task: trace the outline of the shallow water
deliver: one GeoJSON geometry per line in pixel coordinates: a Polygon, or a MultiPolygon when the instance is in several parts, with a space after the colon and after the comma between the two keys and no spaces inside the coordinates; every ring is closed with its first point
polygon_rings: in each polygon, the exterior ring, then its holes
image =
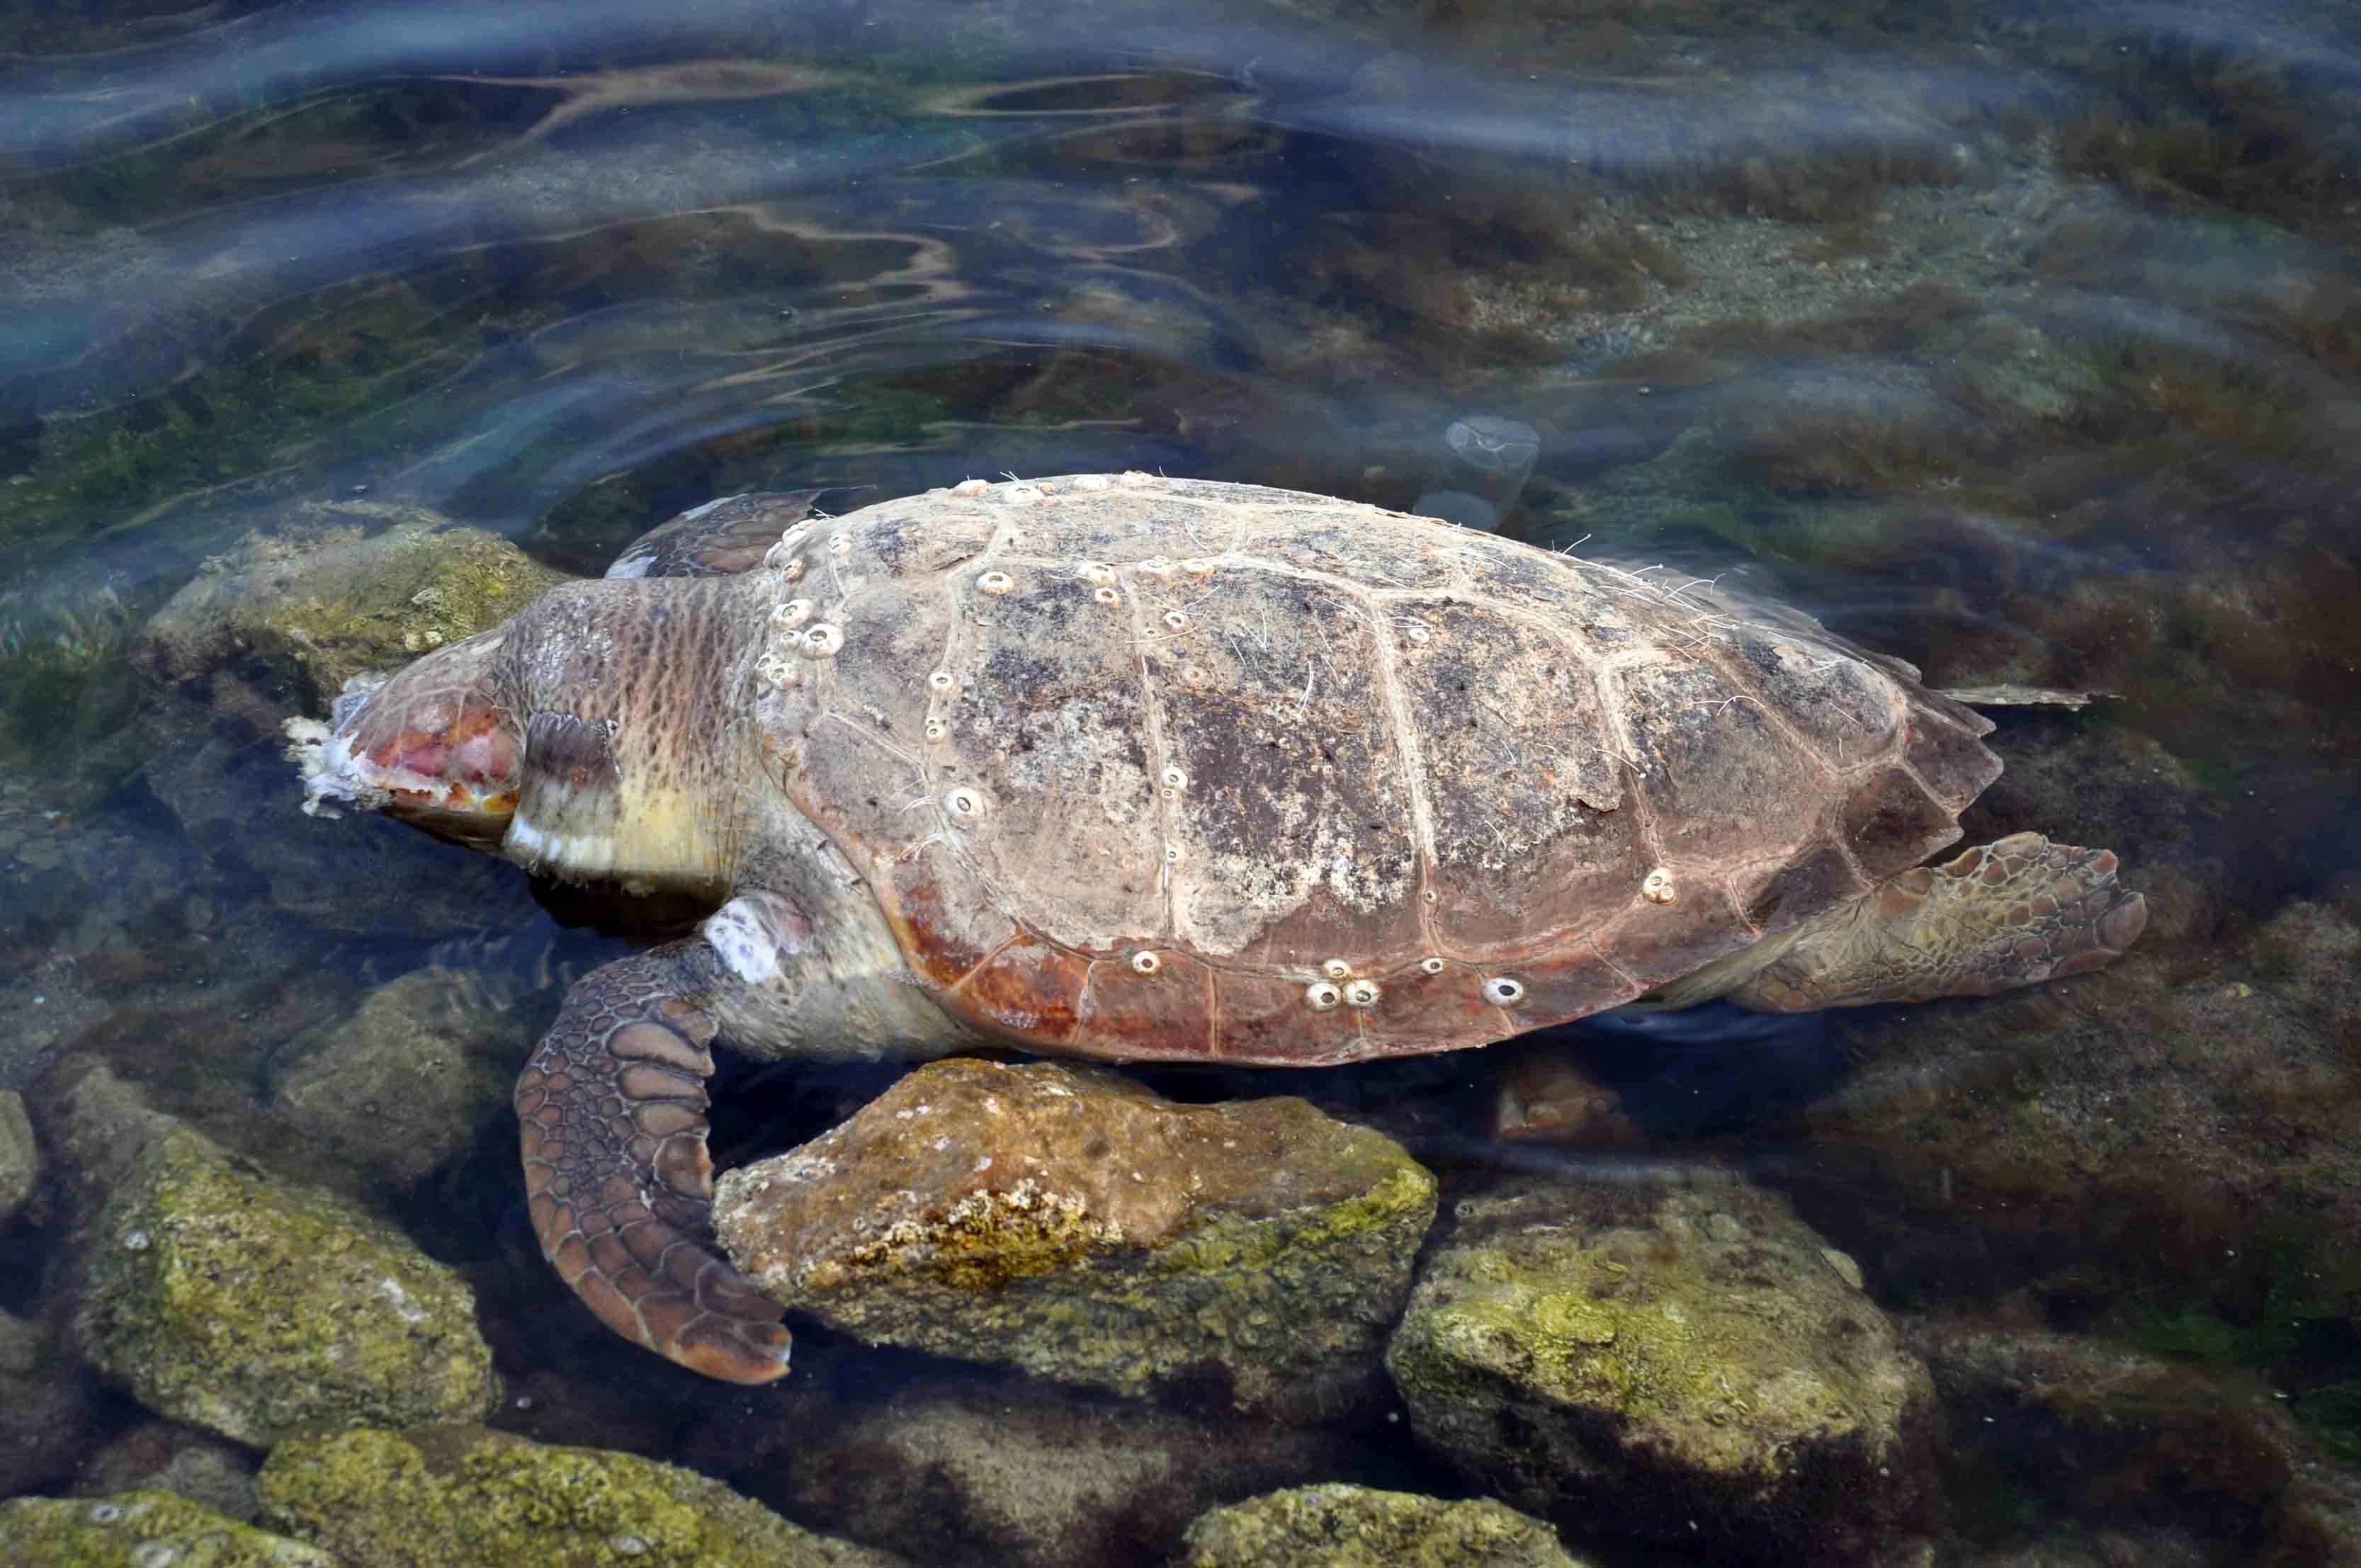
{"type": "MultiPolygon", "coordinates": [[[[251,531],[338,499],[422,507],[512,540],[549,567],[594,575],[638,532],[710,496],[834,484],[885,498],[972,477],[1140,469],[1292,487],[1425,511],[1466,490],[1507,536],[1726,581],[1795,603],[1949,687],[2008,683],[2109,694],[2087,710],[2005,709],[1994,738],[2011,770],[1966,818],[1970,843],[2026,828],[2115,850],[2154,915],[2132,959],[2037,996],[1862,1011],[1763,1038],[1737,1024],[1570,1031],[1569,1049],[1623,1096],[1643,1142],[1603,1152],[1502,1144],[1486,1127],[1505,1052],[1271,1079],[1159,1075],[1181,1098],[1297,1092],[1395,1134],[1457,1194],[1545,1175],[1606,1182],[1708,1164],[1784,1192],[1899,1320],[2154,1354],[2224,1403],[2277,1406],[2264,1437],[2230,1418],[2079,1417],[1933,1349],[1947,1428],[1938,1562],[2322,1561],[2361,1540],[2336,1478],[2361,1444],[2354,1221],[2361,1068],[2347,938],[2361,915],[2361,28],[2342,6],[1568,4],[1109,5],[139,5],[0,9],[0,1080],[37,1104],[60,1063],[93,1054],[214,1135],[291,1171],[321,1159],[274,1094],[274,1062],[390,979],[438,965],[526,1051],[569,979],[627,949],[647,926],[372,818],[364,855],[328,848],[264,718],[327,705],[298,666],[261,660],[160,681],[139,644],[148,616],[251,531]],[[1521,483],[1465,459],[1473,416],[1529,426],[1534,458],[1521,483]]],[[[519,1432],[682,1460],[838,1534],[875,1533],[783,1482],[799,1426],[876,1413],[899,1388],[1020,1400],[1005,1375],[802,1334],[791,1394],[704,1386],[598,1334],[533,1255],[504,1111],[416,1180],[366,1194],[475,1286],[519,1432]]],[[[809,1137],[888,1082],[885,1069],[747,1069],[719,1110],[724,1162],[809,1137]]],[[[1480,1489],[1406,1440],[1382,1389],[1325,1409],[1333,1475],[1460,1497],[1480,1489]]],[[[0,1307],[38,1316],[67,1290],[72,1184],[53,1156],[43,1190],[5,1232],[0,1307]]],[[[29,1489],[62,1493],[141,1411],[115,1392],[84,1398],[29,1489]]],[[[1565,1536],[1603,1562],[1641,1561],[1612,1526],[1565,1536]]],[[[1154,1562],[1175,1540],[1145,1526],[1126,1549],[1154,1562]]]]}

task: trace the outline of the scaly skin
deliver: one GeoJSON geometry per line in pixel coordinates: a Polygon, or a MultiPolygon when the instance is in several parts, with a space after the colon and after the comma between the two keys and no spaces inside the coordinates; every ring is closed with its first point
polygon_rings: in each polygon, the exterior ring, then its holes
{"type": "Polygon", "coordinates": [[[717,1254],[708,1221],[712,1187],[705,1081],[714,1069],[707,1047],[718,1030],[704,1004],[719,978],[712,948],[689,939],[609,964],[573,987],[514,1091],[530,1211],[546,1258],[603,1323],[649,1349],[709,1376],[746,1385],[772,1381],[786,1372],[789,1337],[780,1323],[781,1310],[717,1254]]]}
{"type": "Polygon", "coordinates": [[[1740,1005],[1764,1011],[1796,1011],[1997,992],[2095,969],[2118,958],[2146,926],[2145,899],[2116,883],[2117,859],[2111,851],[2050,843],[2037,833],[2022,832],[1976,848],[1938,867],[1919,867],[1804,923],[1775,958],[1727,994],[1740,1005]]]}

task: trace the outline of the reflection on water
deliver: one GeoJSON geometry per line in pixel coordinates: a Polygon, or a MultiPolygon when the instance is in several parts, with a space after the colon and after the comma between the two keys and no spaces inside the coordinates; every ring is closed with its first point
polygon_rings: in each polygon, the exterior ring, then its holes
{"type": "MultiPolygon", "coordinates": [[[[27,1092],[47,1173],[5,1231],[0,1302],[28,1345],[70,1317],[95,1168],[64,1108],[93,1060],[264,1167],[342,1186],[467,1277],[520,1432],[691,1463],[814,1527],[904,1551],[1027,1563],[1162,1560],[1196,1511],[1280,1486],[1342,1478],[1456,1497],[1501,1490],[1466,1453],[1407,1441],[1392,1384],[1316,1389],[1229,1466],[1207,1463],[1203,1410],[1133,1406],[799,1330],[805,1376],[761,1396],[701,1386],[600,1337],[542,1266],[523,1216],[504,1085],[570,980],[695,913],[601,905],[373,821],[314,832],[276,725],[326,706],[321,650],[360,621],[392,638],[456,589],[439,578],[380,607],[317,587],[315,541],[456,520],[564,573],[593,574],[646,526],[716,495],[841,484],[884,499],[974,476],[1144,468],[1337,493],[1784,598],[1947,686],[2015,683],[2113,694],[2084,713],[2001,713],[2004,776],[1966,817],[1971,843],[2026,828],[2115,850],[2153,912],[2147,938],[2113,970],[2022,997],[1849,1014],[1798,1035],[1646,1019],[1473,1056],[1297,1076],[1159,1074],[1184,1101],[1290,1091],[1396,1135],[1443,1179],[1443,1235],[1527,1186],[1735,1179],[1795,1206],[1935,1375],[1940,1506],[1883,1527],[1892,1553],[1924,1530],[1941,1563],[2361,1561],[2361,1388],[2346,1236],[2355,1224],[2361,655],[2354,453],[2361,450],[2361,35],[2345,7],[1642,3],[1001,6],[78,3],[0,9],[0,1084],[27,1092]],[[980,1478],[993,1410],[1046,1490],[1101,1497],[1047,1526],[980,1478]],[[1598,1147],[1496,1137],[1502,1094],[1614,1127],[1598,1147]],[[432,1058],[497,1088],[434,1101],[404,1064],[432,1058]],[[392,1166],[369,1128],[421,1095],[392,1166]],[[1074,1455],[1095,1446],[1139,1461],[1120,1486],[1074,1455]]],[[[116,1491],[182,1453],[250,1511],[254,1448],[193,1436],[46,1353],[7,1362],[0,1492],[116,1491]]],[[[716,1148],[737,1159],[813,1136],[879,1093],[890,1073],[762,1068],[722,1095],[716,1148]]],[[[1554,1514],[1574,1549],[1630,1562],[1642,1510],[1716,1508],[1680,1489],[1554,1514]]]]}

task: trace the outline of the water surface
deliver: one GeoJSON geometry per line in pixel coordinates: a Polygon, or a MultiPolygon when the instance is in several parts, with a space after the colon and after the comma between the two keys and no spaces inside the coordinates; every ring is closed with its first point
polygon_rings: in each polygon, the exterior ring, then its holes
{"type": "MultiPolygon", "coordinates": [[[[283,663],[163,683],[137,652],[147,617],[251,531],[330,499],[418,507],[511,539],[549,567],[589,575],[649,524],[719,494],[837,484],[884,498],[973,477],[1136,468],[1288,486],[1426,511],[1491,484],[1474,520],[1542,546],[1654,563],[1790,600],[1948,686],[2011,683],[2109,694],[2089,709],[2002,714],[2010,772],[1967,820],[1971,841],[2028,827],[2116,850],[2156,911],[2136,972],[2035,999],[1869,1012],[1763,1039],[1741,1024],[1587,1033],[1573,1046],[1633,1107],[1644,1152],[1536,1152],[1485,1132],[1498,1054],[1274,1083],[1182,1081],[1180,1093],[1303,1092],[1405,1135],[1455,1191],[1529,1172],[1711,1160],[1775,1186],[1864,1267],[1872,1299],[1913,1319],[2126,1345],[2287,1406],[2321,1464],[2361,1452],[2352,1280],[2337,1271],[2355,1202],[2356,999],[2325,959],[2361,916],[2361,575],[2355,566],[2361,423],[2361,30],[2335,5],[826,5],[84,4],[0,8],[0,1082],[32,1094],[63,1058],[96,1053],[175,1111],[264,1156],[302,1146],[270,1096],[273,1057],[389,979],[437,964],[513,1024],[519,1062],[566,982],[645,933],[498,867],[370,820],[368,883],[321,848],[266,718],[332,698],[283,663]],[[1531,431],[1529,474],[1470,470],[1466,430],[1478,417],[1531,431]]],[[[778,1406],[696,1384],[598,1336],[532,1255],[503,1115],[458,1157],[379,1202],[477,1285],[521,1432],[681,1459],[777,1500],[778,1406]]],[[[2082,1442],[1958,1394],[1939,1560],[2125,1550],[2230,1564],[2263,1549],[2281,1487],[2190,1471],[2161,1428],[2109,1450],[2103,1485],[2064,1481],[2037,1457],[2082,1442]]],[[[761,1070],[729,1099],[717,1148],[735,1157],[803,1138],[882,1087],[881,1075],[761,1070]]],[[[818,1337],[809,1381],[842,1407],[881,1406],[905,1380],[999,1376],[862,1352],[818,1337]]],[[[1337,1420],[1352,1475],[1459,1496],[1466,1484],[1401,1442],[1379,1402],[1337,1420]]],[[[9,1230],[1,1305],[32,1313],[70,1236],[60,1178],[9,1230]]],[[[39,1490],[71,1489],[81,1456],[142,1418],[108,1394],[83,1404],[39,1490]]]]}

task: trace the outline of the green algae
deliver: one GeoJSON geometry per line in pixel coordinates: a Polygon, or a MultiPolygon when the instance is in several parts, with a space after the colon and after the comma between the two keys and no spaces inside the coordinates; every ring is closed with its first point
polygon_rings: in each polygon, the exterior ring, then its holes
{"type": "Polygon", "coordinates": [[[893,1568],[896,1559],[800,1529],[718,1482],[681,1468],[620,1453],[540,1444],[477,1426],[445,1426],[401,1432],[365,1430],[287,1441],[275,1448],[256,1480],[262,1520],[370,1568],[598,1568],[623,1562],[653,1568],[893,1568]]]}
{"type": "Polygon", "coordinates": [[[1547,1524],[1491,1499],[1453,1501],[1348,1485],[1330,1484],[1287,1489],[1209,1511],[1191,1526],[1178,1568],[1578,1568],[1547,1524]]]}
{"type": "Polygon", "coordinates": [[[1924,1368],[1895,1343],[1890,1324],[1848,1279],[1847,1269],[1776,1199],[1735,1185],[1696,1191],[1608,1194],[1571,1187],[1461,1204],[1457,1233],[1433,1255],[1385,1357],[1421,1440],[1510,1502],[1545,1513],[1580,1508],[1609,1490],[1632,1502],[1631,1529],[1644,1534],[1668,1530],[1645,1506],[1653,1497],[1736,1540],[1762,1531],[1842,1557],[1865,1535],[1906,1519],[1923,1495],[1926,1427],[1934,1397],[1924,1368]]]}
{"type": "Polygon", "coordinates": [[[137,1490],[101,1499],[20,1497],[0,1505],[0,1560],[46,1568],[338,1568],[337,1559],[315,1547],[230,1519],[165,1491],[137,1490]]]}
{"type": "Polygon", "coordinates": [[[159,1134],[137,1158],[90,1232],[88,1282],[78,1326],[94,1364],[153,1410],[239,1441],[264,1446],[302,1430],[379,1423],[407,1425],[480,1418],[498,1398],[489,1349],[477,1329],[472,1295],[456,1275],[373,1219],[326,1194],[279,1182],[193,1133],[176,1127],[159,1134]]]}
{"type": "Polygon", "coordinates": [[[506,539],[473,529],[412,523],[369,543],[369,568],[307,593],[259,605],[252,626],[260,648],[275,641],[306,667],[322,693],[334,695],[353,674],[396,664],[500,623],[565,576],[533,562],[506,539]]]}

